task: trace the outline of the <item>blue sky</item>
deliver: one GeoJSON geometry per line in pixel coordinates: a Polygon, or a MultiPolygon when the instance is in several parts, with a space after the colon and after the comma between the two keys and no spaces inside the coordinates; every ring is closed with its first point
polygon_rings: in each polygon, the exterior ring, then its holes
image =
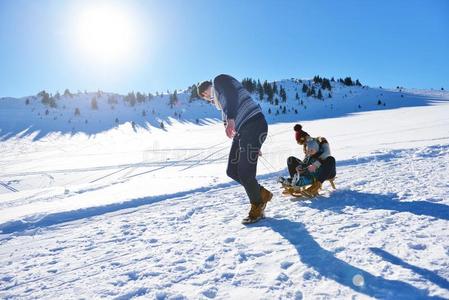
{"type": "Polygon", "coordinates": [[[0,96],[24,96],[34,94],[43,89],[54,92],[68,88],[73,91],[98,90],[124,93],[130,91],[152,92],[179,89],[221,73],[228,73],[240,79],[248,77],[272,80],[288,78],[309,78],[315,75],[334,77],[352,76],[371,86],[433,88],[449,87],[449,1],[443,0],[420,1],[380,0],[303,1],[299,0],[234,0],[106,1],[6,0],[0,2],[0,96]],[[82,56],[76,51],[78,39],[72,34],[78,25],[74,17],[86,8],[97,5],[112,6],[127,12],[126,16],[132,20],[135,39],[130,56],[108,66],[82,56]]]}

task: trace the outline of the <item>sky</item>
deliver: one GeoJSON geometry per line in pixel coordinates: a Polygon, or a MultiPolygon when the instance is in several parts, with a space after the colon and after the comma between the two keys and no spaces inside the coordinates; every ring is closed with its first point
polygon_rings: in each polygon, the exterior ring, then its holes
{"type": "Polygon", "coordinates": [[[0,97],[9,96],[16,97],[32,95],[44,89],[52,93],[61,92],[68,88],[72,91],[104,91],[122,93],[132,91],[151,92],[181,89],[224,72],[240,79],[247,77],[269,81],[291,78],[310,78],[316,75],[339,78],[349,76],[371,86],[449,89],[449,0],[343,0],[337,1],[325,0],[188,0],[153,1],[55,0],[0,0],[0,97]]]}

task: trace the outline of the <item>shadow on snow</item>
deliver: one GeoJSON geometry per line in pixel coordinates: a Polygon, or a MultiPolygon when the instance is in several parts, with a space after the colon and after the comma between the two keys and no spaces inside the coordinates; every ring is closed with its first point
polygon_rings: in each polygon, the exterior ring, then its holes
{"type": "Polygon", "coordinates": [[[323,248],[318,244],[303,224],[299,222],[295,222],[285,219],[274,219],[269,218],[266,222],[252,225],[256,227],[262,226],[269,227],[291,243],[295,248],[302,263],[318,272],[320,275],[335,281],[340,284],[350,288],[355,291],[373,297],[383,299],[444,299],[439,297],[433,297],[429,296],[428,291],[417,288],[407,283],[397,280],[389,280],[379,276],[375,276],[336,257],[334,253],[323,248]],[[364,284],[360,286],[353,284],[353,277],[360,274],[364,280],[364,284]]]}

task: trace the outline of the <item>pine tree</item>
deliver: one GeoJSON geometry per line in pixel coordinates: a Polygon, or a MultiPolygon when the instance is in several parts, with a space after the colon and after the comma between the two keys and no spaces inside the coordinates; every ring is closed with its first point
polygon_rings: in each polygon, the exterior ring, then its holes
{"type": "Polygon", "coordinates": [[[259,100],[263,100],[264,96],[264,90],[262,85],[258,79],[257,87],[257,91],[259,95],[259,100]]]}
{"type": "Polygon", "coordinates": [[[264,93],[268,95],[269,91],[270,89],[271,91],[271,84],[270,86],[266,80],[265,80],[263,84],[263,87],[264,93]]]}
{"type": "Polygon", "coordinates": [[[145,100],[145,95],[141,94],[143,93],[137,92],[136,95],[136,99],[138,103],[143,103],[145,100]]]}
{"type": "Polygon", "coordinates": [[[170,97],[169,104],[172,109],[177,103],[178,101],[177,93],[176,89],[172,95],[170,95],[170,97]]]}
{"type": "Polygon", "coordinates": [[[280,91],[280,95],[281,97],[283,102],[286,102],[287,96],[284,88],[281,86],[280,91]]]}
{"type": "Polygon", "coordinates": [[[49,106],[53,108],[57,107],[56,103],[55,98],[54,98],[44,90],[36,94],[41,97],[42,97],[42,99],[41,101],[44,105],[49,106]]]}
{"type": "Polygon", "coordinates": [[[109,95],[108,100],[108,104],[109,104],[113,105],[118,103],[116,97],[113,95],[109,95]]]}
{"type": "Polygon", "coordinates": [[[80,115],[80,111],[79,108],[75,108],[74,116],[75,114],[75,116],[79,116],[80,115]]]}
{"type": "MultiPolygon", "coordinates": [[[[272,90],[273,88],[273,93],[276,94],[278,94],[278,89],[276,83],[277,82],[273,82],[273,86],[272,90]]],[[[281,88],[282,90],[282,85],[281,88]]]]}
{"type": "Polygon", "coordinates": [[[94,110],[98,110],[98,106],[96,97],[94,96],[91,101],[91,108],[94,110]]]}
{"type": "Polygon", "coordinates": [[[303,94],[304,93],[308,93],[309,89],[309,87],[305,84],[303,84],[302,89],[303,94]]]}
{"type": "Polygon", "coordinates": [[[199,97],[197,90],[197,85],[195,84],[193,84],[191,88],[191,92],[189,100],[189,102],[192,102],[192,100],[200,98],[199,97]]]}
{"type": "Polygon", "coordinates": [[[67,89],[64,91],[64,95],[65,97],[70,96],[72,99],[73,95],[70,93],[69,89],[67,89]]]}
{"type": "Polygon", "coordinates": [[[129,103],[130,106],[134,106],[136,103],[136,96],[134,92],[130,92],[129,94],[128,92],[128,95],[124,97],[124,101],[129,103]]]}
{"type": "Polygon", "coordinates": [[[40,92],[36,95],[39,96],[42,98],[41,100],[43,104],[47,104],[49,102],[50,96],[45,90],[44,90],[40,92]]]}
{"type": "Polygon", "coordinates": [[[353,82],[351,78],[352,77],[346,77],[344,80],[344,84],[347,86],[351,86],[355,84],[353,82]]]}
{"type": "Polygon", "coordinates": [[[327,78],[323,78],[321,83],[321,87],[324,91],[324,89],[328,89],[330,92],[332,88],[330,82],[327,78]]]}
{"type": "Polygon", "coordinates": [[[313,88],[309,88],[307,92],[307,95],[308,97],[316,95],[315,94],[315,90],[313,86],[311,87],[313,88]]]}
{"type": "Polygon", "coordinates": [[[295,98],[297,100],[299,100],[299,95],[300,94],[296,93],[295,98]]]}
{"type": "Polygon", "coordinates": [[[313,81],[315,84],[318,84],[322,82],[322,78],[321,78],[318,76],[314,76],[313,81]]]}
{"type": "Polygon", "coordinates": [[[270,103],[273,101],[274,93],[271,87],[271,85],[267,85],[269,86],[267,94],[267,98],[270,103]]]}
{"type": "Polygon", "coordinates": [[[256,87],[256,85],[255,81],[250,78],[245,78],[242,80],[242,84],[246,90],[247,89],[250,93],[253,93],[255,91],[256,87]]]}
{"type": "Polygon", "coordinates": [[[321,89],[319,89],[318,92],[317,98],[321,100],[322,98],[323,100],[323,96],[321,90],[321,89]]]}

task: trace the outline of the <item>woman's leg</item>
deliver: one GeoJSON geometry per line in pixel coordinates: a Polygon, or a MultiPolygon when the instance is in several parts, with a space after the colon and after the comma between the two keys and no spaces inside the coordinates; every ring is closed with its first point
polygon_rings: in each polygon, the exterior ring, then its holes
{"type": "Polygon", "coordinates": [[[334,157],[330,156],[324,161],[318,170],[318,173],[317,180],[322,183],[327,180],[335,177],[336,175],[336,162],[334,157]]]}
{"type": "Polygon", "coordinates": [[[296,166],[297,168],[302,162],[301,160],[295,157],[291,156],[287,159],[287,164],[289,173],[291,178],[293,177],[296,172],[296,166]]]}
{"type": "Polygon", "coordinates": [[[256,178],[257,164],[260,150],[262,145],[266,138],[268,127],[264,118],[262,118],[245,125],[241,129],[239,134],[240,148],[240,158],[238,164],[238,173],[240,180],[239,182],[243,185],[249,198],[251,203],[258,205],[261,201],[260,186],[256,178]]]}

